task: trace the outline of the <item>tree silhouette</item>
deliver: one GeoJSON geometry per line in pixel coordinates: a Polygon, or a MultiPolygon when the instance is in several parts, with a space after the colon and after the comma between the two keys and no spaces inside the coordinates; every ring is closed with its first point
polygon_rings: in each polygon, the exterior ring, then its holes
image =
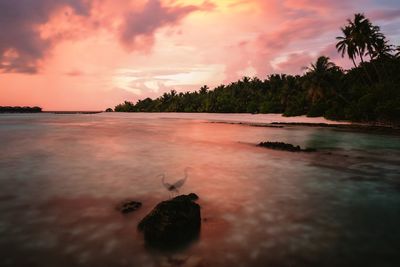
{"type": "Polygon", "coordinates": [[[333,83],[332,74],[335,72],[340,71],[338,67],[334,63],[330,61],[330,58],[325,56],[320,56],[315,63],[312,63],[310,67],[306,67],[307,72],[306,74],[307,78],[305,80],[304,85],[307,91],[308,96],[311,101],[311,103],[315,103],[326,95],[328,89],[332,88],[332,81],[333,83]]]}
{"type": "Polygon", "coordinates": [[[355,60],[358,56],[363,64],[365,55],[369,55],[371,59],[375,58],[386,53],[390,52],[390,46],[388,46],[385,37],[381,32],[379,26],[373,26],[369,19],[364,16],[364,14],[358,13],[354,15],[354,20],[347,19],[348,25],[341,28],[341,30],[344,36],[339,36],[335,38],[340,41],[336,45],[336,47],[343,57],[346,53],[353,62],[354,66],[357,67],[355,60]]]}
{"type": "Polygon", "coordinates": [[[355,67],[357,67],[355,60],[358,54],[358,51],[356,43],[354,41],[352,34],[352,29],[350,26],[346,26],[341,28],[342,32],[343,32],[344,36],[340,36],[335,38],[340,41],[336,44],[336,48],[343,58],[346,53],[348,56],[352,61],[355,67]]]}
{"type": "Polygon", "coordinates": [[[349,25],[351,32],[352,39],[356,47],[358,56],[359,56],[362,63],[364,62],[364,57],[367,50],[371,47],[373,42],[372,40],[374,31],[373,32],[372,26],[369,20],[361,13],[354,14],[354,20],[348,20],[349,25]]]}
{"type": "Polygon", "coordinates": [[[25,107],[17,106],[0,106],[0,113],[38,113],[42,112],[42,108],[37,106],[32,107],[24,106],[25,107]]]}

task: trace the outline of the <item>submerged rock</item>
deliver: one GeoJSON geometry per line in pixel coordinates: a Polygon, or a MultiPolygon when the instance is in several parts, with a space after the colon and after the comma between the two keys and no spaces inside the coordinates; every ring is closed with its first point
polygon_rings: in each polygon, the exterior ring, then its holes
{"type": "Polygon", "coordinates": [[[129,202],[125,202],[119,205],[117,209],[121,212],[123,213],[127,213],[135,211],[141,207],[142,205],[142,203],[141,202],[133,201],[127,201],[129,202]]]}
{"type": "Polygon", "coordinates": [[[299,146],[294,146],[294,145],[281,142],[272,142],[266,141],[268,142],[262,142],[257,145],[259,146],[272,149],[279,150],[294,152],[314,152],[317,150],[309,148],[303,149],[299,146]]]}
{"type": "Polygon", "coordinates": [[[198,197],[196,194],[192,193],[188,195],[181,195],[169,200],[161,202],[144,218],[141,221],[138,226],[138,229],[144,233],[144,238],[149,245],[162,248],[172,248],[181,246],[194,240],[198,237],[200,231],[201,223],[200,206],[194,202],[198,197]]]}

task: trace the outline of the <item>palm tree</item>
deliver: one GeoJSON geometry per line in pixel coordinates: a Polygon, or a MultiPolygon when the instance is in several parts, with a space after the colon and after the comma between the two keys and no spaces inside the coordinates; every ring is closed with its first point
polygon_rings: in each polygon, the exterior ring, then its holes
{"type": "MultiPolygon", "coordinates": [[[[348,25],[343,28],[341,28],[344,36],[336,37],[339,41],[336,46],[339,52],[342,53],[342,57],[347,52],[350,59],[352,59],[354,65],[357,66],[354,59],[359,55],[361,63],[364,63],[364,56],[369,54],[371,61],[376,53],[377,49],[382,49],[382,45],[385,44],[385,39],[384,35],[380,32],[380,28],[378,26],[374,26],[362,13],[356,13],[353,20],[348,19],[348,25]]],[[[364,64],[362,64],[365,73],[370,83],[372,83],[372,79],[370,74],[364,64]]],[[[379,79],[379,74],[377,70],[375,65],[373,64],[376,71],[379,79]]]]}
{"type": "Polygon", "coordinates": [[[363,15],[365,14],[358,13],[354,15],[354,20],[348,20],[349,25],[351,29],[351,33],[352,39],[360,57],[361,62],[365,62],[363,58],[366,52],[371,45],[372,41],[371,40],[374,32],[373,27],[370,21],[363,15]]]}
{"type": "Polygon", "coordinates": [[[203,95],[207,94],[207,93],[209,89],[210,88],[206,85],[205,85],[201,87],[199,91],[199,94],[203,95]]]}
{"type": "Polygon", "coordinates": [[[308,97],[313,104],[324,97],[328,91],[328,89],[332,88],[332,81],[331,77],[334,72],[339,71],[339,68],[332,62],[331,62],[329,57],[322,56],[317,59],[316,63],[312,63],[310,67],[304,68],[307,70],[305,83],[303,84],[306,88],[308,97]]]}
{"type": "Polygon", "coordinates": [[[367,53],[370,55],[371,59],[374,59],[387,57],[391,57],[392,55],[393,50],[394,50],[392,46],[387,43],[389,42],[385,39],[387,38],[379,38],[381,39],[376,39],[373,45],[373,49],[367,53]]]}
{"type": "Polygon", "coordinates": [[[357,65],[355,61],[355,59],[357,56],[358,52],[357,47],[353,39],[352,33],[352,29],[350,26],[346,26],[341,28],[342,32],[343,32],[344,36],[339,36],[335,38],[340,41],[336,44],[336,47],[339,53],[341,53],[342,58],[346,53],[348,56],[352,61],[355,67],[357,67],[357,65]]]}
{"type": "Polygon", "coordinates": [[[348,25],[341,28],[344,36],[340,36],[335,39],[340,40],[336,45],[336,47],[343,57],[347,53],[350,59],[352,59],[354,65],[356,66],[354,59],[359,56],[362,63],[364,62],[364,56],[367,54],[372,58],[376,52],[377,48],[382,48],[382,45],[386,43],[384,35],[380,31],[380,27],[372,25],[369,19],[364,16],[364,14],[358,13],[354,15],[354,20],[348,20],[348,25]]]}
{"type": "Polygon", "coordinates": [[[247,76],[245,76],[242,78],[242,82],[245,83],[249,83],[251,80],[251,78],[247,76]]]}
{"type": "Polygon", "coordinates": [[[368,52],[367,54],[370,56],[371,60],[377,58],[388,56],[389,56],[392,49],[391,45],[388,45],[388,40],[387,42],[386,38],[383,33],[380,32],[380,27],[376,26],[371,26],[371,33],[367,44],[368,52]]]}
{"type": "Polygon", "coordinates": [[[329,71],[337,68],[337,66],[332,62],[331,62],[329,57],[324,56],[320,56],[317,60],[315,64],[311,62],[311,65],[312,66],[304,68],[309,72],[307,73],[325,73],[329,71]]]}

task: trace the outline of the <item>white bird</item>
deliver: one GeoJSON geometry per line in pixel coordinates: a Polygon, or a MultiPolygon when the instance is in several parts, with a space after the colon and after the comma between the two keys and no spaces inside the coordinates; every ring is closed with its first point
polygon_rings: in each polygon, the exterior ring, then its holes
{"type": "Polygon", "coordinates": [[[172,184],[165,182],[165,174],[161,174],[158,176],[161,176],[161,181],[163,185],[167,190],[171,192],[175,192],[177,195],[179,192],[179,188],[181,188],[184,184],[186,181],[188,177],[188,172],[189,168],[187,166],[184,170],[184,177],[181,179],[172,184]]]}

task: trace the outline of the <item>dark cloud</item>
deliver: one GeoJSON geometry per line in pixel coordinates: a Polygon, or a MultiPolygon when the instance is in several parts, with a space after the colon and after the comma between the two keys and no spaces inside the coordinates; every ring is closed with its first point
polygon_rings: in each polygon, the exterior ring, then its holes
{"type": "Polygon", "coordinates": [[[0,72],[12,72],[33,73],[37,72],[37,64],[39,60],[43,58],[48,50],[51,46],[52,40],[45,39],[41,38],[37,28],[38,26],[47,22],[53,12],[62,7],[67,6],[71,7],[78,15],[86,15],[88,11],[85,3],[81,0],[19,0],[15,1],[11,0],[0,0],[0,23],[1,27],[0,40],[0,72]]]}
{"type": "Polygon", "coordinates": [[[123,25],[120,30],[120,39],[125,46],[130,49],[139,48],[143,48],[145,49],[151,46],[154,41],[154,33],[160,28],[165,26],[176,25],[186,16],[193,12],[201,10],[209,10],[214,8],[214,5],[210,2],[206,1],[201,6],[190,5],[180,6],[182,5],[168,6],[163,6],[160,0],[149,0],[145,5],[143,9],[139,11],[132,11],[126,14],[123,25]]]}

